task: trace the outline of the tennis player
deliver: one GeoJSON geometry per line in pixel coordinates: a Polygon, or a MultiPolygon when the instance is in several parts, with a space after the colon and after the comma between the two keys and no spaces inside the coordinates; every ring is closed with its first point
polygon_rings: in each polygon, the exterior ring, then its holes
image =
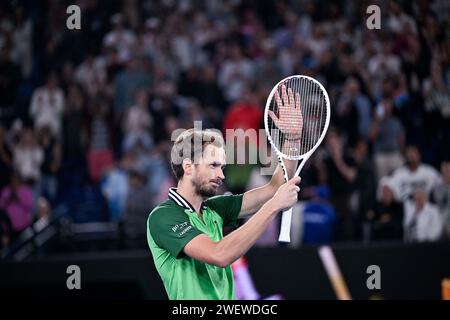
{"type": "MultiPolygon", "coordinates": [[[[147,238],[156,268],[163,281],[169,299],[218,300],[228,300],[235,299],[234,285],[231,264],[248,251],[279,212],[294,205],[297,201],[300,178],[296,177],[285,183],[281,166],[277,167],[269,183],[263,186],[238,195],[217,196],[216,194],[225,177],[223,171],[226,160],[223,137],[215,131],[189,129],[180,135],[174,143],[172,150],[172,169],[178,181],[177,187],[169,190],[168,199],[159,205],[150,213],[147,224],[147,238]],[[222,231],[225,226],[237,226],[237,220],[253,213],[255,214],[243,225],[224,237],[222,231]],[[196,150],[195,139],[201,142],[196,150]]],[[[291,176],[297,167],[297,161],[286,161],[286,168],[291,176]]],[[[280,128],[283,126],[282,119],[293,119],[287,115],[278,119],[280,128]]],[[[299,132],[302,124],[298,124],[299,132]]],[[[285,108],[288,113],[291,108],[285,108]]]]}

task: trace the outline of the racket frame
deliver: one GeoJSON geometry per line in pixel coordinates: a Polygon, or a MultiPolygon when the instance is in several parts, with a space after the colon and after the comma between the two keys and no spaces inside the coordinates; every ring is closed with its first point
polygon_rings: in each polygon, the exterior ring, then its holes
{"type": "MultiPolygon", "coordinates": [[[[296,160],[301,161],[294,176],[298,176],[307,160],[308,160],[322,142],[327,132],[330,120],[330,102],[328,94],[322,84],[312,77],[301,75],[294,75],[285,78],[278,82],[272,89],[266,102],[264,114],[264,124],[267,137],[271,146],[275,151],[280,165],[283,171],[285,181],[286,183],[289,179],[283,159],[290,160],[296,160]],[[311,150],[304,154],[299,156],[292,156],[284,154],[283,152],[276,147],[271,136],[268,125],[269,109],[274,95],[279,86],[292,78],[305,78],[312,81],[318,85],[325,97],[326,103],[326,119],[324,128],[318,140],[311,150]]],[[[281,226],[280,229],[279,242],[283,242],[290,243],[290,235],[292,212],[292,207],[282,212],[281,226]]]]}

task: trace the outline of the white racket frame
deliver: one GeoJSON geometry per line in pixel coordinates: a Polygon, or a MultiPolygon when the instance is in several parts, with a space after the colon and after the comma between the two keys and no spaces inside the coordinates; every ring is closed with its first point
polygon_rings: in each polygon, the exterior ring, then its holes
{"type": "MultiPolygon", "coordinates": [[[[328,94],[322,84],[315,79],[311,77],[303,75],[295,75],[284,78],[274,86],[267,99],[264,114],[264,122],[266,134],[270,144],[275,151],[279,162],[283,172],[286,183],[289,179],[283,159],[292,160],[302,160],[298,167],[294,176],[298,176],[307,160],[308,160],[322,142],[327,132],[330,120],[330,102],[328,94]],[[326,120],[324,128],[318,140],[311,150],[300,156],[293,156],[287,155],[277,148],[272,139],[268,125],[268,119],[269,115],[268,112],[274,95],[279,86],[284,82],[293,78],[305,78],[312,81],[318,85],[325,97],[326,103],[326,120]]],[[[290,236],[292,212],[292,207],[282,212],[281,226],[280,229],[279,242],[283,242],[290,243],[290,236]]]]}

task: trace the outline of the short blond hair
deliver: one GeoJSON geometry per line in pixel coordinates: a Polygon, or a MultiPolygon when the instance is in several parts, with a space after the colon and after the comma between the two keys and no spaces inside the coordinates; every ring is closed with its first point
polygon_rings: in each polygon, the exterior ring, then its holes
{"type": "Polygon", "coordinates": [[[171,151],[171,167],[175,176],[178,180],[182,178],[184,174],[182,163],[184,159],[189,159],[195,164],[203,154],[206,147],[211,144],[217,147],[224,148],[224,140],[222,134],[217,130],[208,129],[202,130],[192,128],[183,132],[176,138],[171,151]]]}

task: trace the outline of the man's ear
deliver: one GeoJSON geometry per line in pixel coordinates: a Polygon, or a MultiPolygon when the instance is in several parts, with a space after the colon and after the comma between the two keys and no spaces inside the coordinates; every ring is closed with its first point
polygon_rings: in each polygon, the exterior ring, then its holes
{"type": "Polygon", "coordinates": [[[189,159],[185,159],[182,161],[182,165],[184,173],[184,174],[188,176],[193,174],[192,173],[193,167],[194,167],[191,160],[189,159]]]}

